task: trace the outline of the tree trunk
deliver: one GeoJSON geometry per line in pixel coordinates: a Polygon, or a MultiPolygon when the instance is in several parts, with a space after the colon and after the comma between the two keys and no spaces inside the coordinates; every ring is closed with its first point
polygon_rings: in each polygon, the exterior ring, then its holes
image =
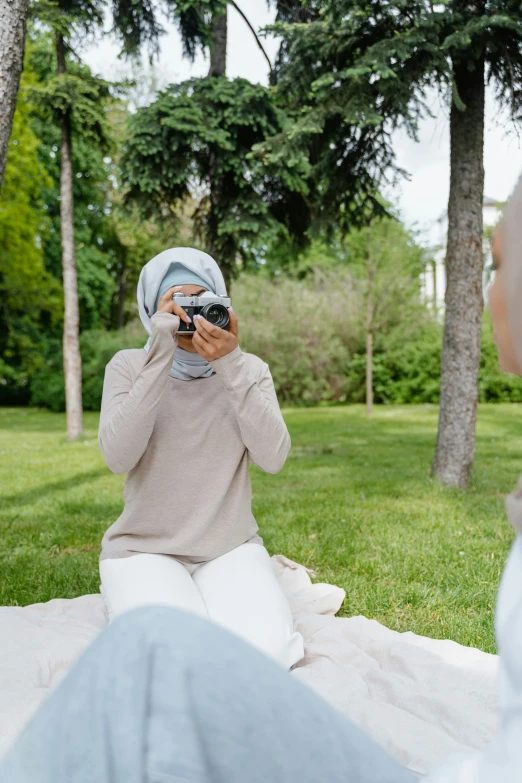
{"type": "Polygon", "coordinates": [[[373,410],[373,334],[371,330],[367,328],[366,335],[366,407],[367,415],[371,417],[373,410]]]}
{"type": "MultiPolygon", "coordinates": [[[[229,253],[225,251],[218,236],[220,205],[222,198],[222,190],[218,167],[217,155],[210,153],[210,201],[211,209],[207,225],[207,237],[209,244],[209,252],[219,265],[224,277],[228,295],[230,292],[230,285],[232,277],[232,267],[233,261],[229,257],[229,253]]],[[[227,14],[225,8],[225,13],[213,16],[212,23],[212,44],[210,50],[210,66],[207,78],[217,77],[226,75],[227,33],[227,14]]]]}
{"type": "Polygon", "coordinates": [[[212,19],[212,44],[210,50],[210,67],[208,77],[226,75],[227,39],[227,13],[225,8],[225,12],[219,15],[215,14],[212,19]]]}
{"type": "Polygon", "coordinates": [[[232,280],[230,264],[226,264],[220,263],[220,268],[222,272],[224,278],[227,295],[231,298],[231,286],[232,280]]]}
{"type": "Polygon", "coordinates": [[[12,125],[23,64],[26,24],[29,0],[0,0],[0,166],[0,190],[1,190],[7,155],[8,146],[12,125]]]}
{"type": "Polygon", "coordinates": [[[437,264],[434,258],[431,263],[432,268],[433,284],[433,308],[436,314],[438,310],[438,301],[437,278],[437,264]]]}
{"type": "MultiPolygon", "coordinates": [[[[83,433],[82,416],[82,368],[79,344],[79,312],[74,237],[73,174],[72,162],[71,119],[70,112],[66,111],[61,121],[60,211],[64,300],[64,319],[63,350],[67,427],[68,440],[76,438],[83,433]]],[[[65,44],[63,37],[59,34],[56,38],[57,66],[58,74],[66,73],[65,44]]]]}
{"type": "Polygon", "coordinates": [[[472,71],[461,65],[454,66],[457,91],[467,108],[463,112],[452,103],[450,120],[451,166],[446,263],[446,308],[441,371],[441,393],[438,436],[433,468],[434,475],[449,486],[463,487],[467,485],[475,451],[475,431],[478,395],[483,299],[482,281],[483,271],[483,250],[482,246],[484,173],[483,160],[484,126],[484,60],[476,62],[476,70],[472,71]]]}
{"type": "Polygon", "coordinates": [[[373,309],[373,272],[371,254],[368,260],[368,285],[366,315],[366,405],[367,415],[371,416],[373,409],[373,309]]]}
{"type": "Polygon", "coordinates": [[[120,276],[118,296],[118,328],[123,329],[125,325],[125,302],[127,290],[127,276],[128,272],[127,265],[127,248],[123,246],[122,264],[122,268],[120,276]]]}

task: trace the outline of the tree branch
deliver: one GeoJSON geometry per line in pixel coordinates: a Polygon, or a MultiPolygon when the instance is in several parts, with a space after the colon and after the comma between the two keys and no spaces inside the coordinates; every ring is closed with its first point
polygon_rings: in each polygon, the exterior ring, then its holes
{"type": "Polygon", "coordinates": [[[245,22],[251,31],[255,39],[257,44],[264,56],[267,62],[269,67],[270,73],[272,72],[272,65],[267,53],[262,44],[256,31],[245,14],[239,7],[234,0],[229,0],[229,4],[238,12],[245,22]]]}

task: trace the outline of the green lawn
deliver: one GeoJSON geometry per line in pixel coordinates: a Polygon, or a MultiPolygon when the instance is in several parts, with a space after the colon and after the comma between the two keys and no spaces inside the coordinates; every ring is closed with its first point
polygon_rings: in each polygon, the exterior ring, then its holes
{"type": "MultiPolygon", "coordinates": [[[[280,552],[316,570],[318,580],[336,583],[347,591],[342,615],[364,614],[400,631],[409,630],[494,651],[493,612],[499,577],[514,534],[505,519],[503,496],[512,489],[522,468],[522,412],[517,405],[482,406],[479,417],[476,465],[472,488],[465,492],[443,490],[428,477],[438,418],[434,406],[380,407],[369,421],[362,408],[341,406],[283,410],[292,438],[292,450],[283,471],[273,476],[251,466],[255,514],[270,553],[280,552]]],[[[124,477],[112,475],[105,466],[97,442],[97,414],[85,414],[86,437],[81,442],[67,443],[64,437],[65,416],[34,409],[0,409],[0,604],[25,604],[98,591],[97,559],[102,534],[121,512],[124,477]]]]}

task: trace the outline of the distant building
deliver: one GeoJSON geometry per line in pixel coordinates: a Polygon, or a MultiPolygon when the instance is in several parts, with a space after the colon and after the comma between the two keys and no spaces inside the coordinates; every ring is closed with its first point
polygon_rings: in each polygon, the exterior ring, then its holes
{"type": "MultiPolygon", "coordinates": [[[[443,308],[445,295],[446,284],[445,261],[447,230],[447,211],[437,221],[437,228],[439,240],[432,248],[431,253],[433,260],[433,264],[427,266],[422,284],[423,293],[427,302],[436,303],[437,309],[443,308]]],[[[484,290],[490,281],[491,275],[491,254],[489,238],[492,229],[499,220],[504,204],[491,198],[485,197],[483,203],[484,243],[484,290]]]]}

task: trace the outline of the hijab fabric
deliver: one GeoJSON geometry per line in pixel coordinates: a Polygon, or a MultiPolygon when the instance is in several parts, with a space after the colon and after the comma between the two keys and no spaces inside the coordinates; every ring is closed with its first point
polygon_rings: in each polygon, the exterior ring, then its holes
{"type": "MultiPolygon", "coordinates": [[[[159,295],[173,285],[197,282],[219,296],[227,296],[224,278],[215,260],[208,254],[192,248],[171,248],[157,255],[142,268],[137,287],[137,299],[140,319],[150,337],[144,346],[145,351],[149,352],[151,341],[151,329],[150,318],[156,312],[159,295]]],[[[180,380],[190,380],[209,376],[215,372],[210,363],[198,353],[193,353],[185,350],[177,345],[169,375],[180,380]]]]}

